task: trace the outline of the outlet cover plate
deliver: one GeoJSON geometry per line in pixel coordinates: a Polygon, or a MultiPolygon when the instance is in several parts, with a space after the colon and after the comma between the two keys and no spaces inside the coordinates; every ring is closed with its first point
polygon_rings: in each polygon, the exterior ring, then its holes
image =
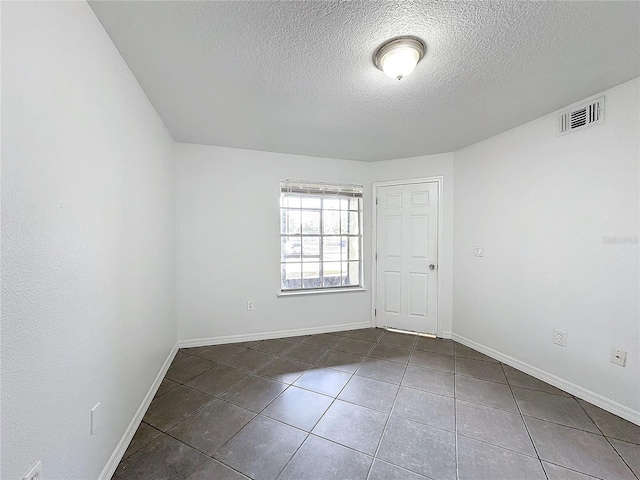
{"type": "Polygon", "coordinates": [[[553,335],[553,343],[560,346],[565,347],[566,347],[567,337],[567,333],[566,331],[558,330],[554,330],[553,335]]]}
{"type": "Polygon", "coordinates": [[[611,362],[617,365],[624,367],[626,363],[627,352],[623,350],[612,348],[611,353],[611,362]]]}

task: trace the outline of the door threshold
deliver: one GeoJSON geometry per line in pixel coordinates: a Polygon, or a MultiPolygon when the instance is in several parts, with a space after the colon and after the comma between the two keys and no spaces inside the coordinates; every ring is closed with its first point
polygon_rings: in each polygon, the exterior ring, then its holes
{"type": "Polygon", "coordinates": [[[408,334],[415,335],[428,338],[437,338],[436,334],[431,334],[427,333],[408,330],[401,329],[385,326],[381,327],[386,330],[391,332],[408,334]]]}

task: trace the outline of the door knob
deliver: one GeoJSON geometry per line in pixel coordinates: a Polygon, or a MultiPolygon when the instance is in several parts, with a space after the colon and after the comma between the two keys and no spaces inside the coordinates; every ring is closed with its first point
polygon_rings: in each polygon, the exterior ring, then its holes
{"type": "Polygon", "coordinates": [[[429,267],[429,269],[433,271],[436,268],[434,264],[430,264],[429,267]]]}

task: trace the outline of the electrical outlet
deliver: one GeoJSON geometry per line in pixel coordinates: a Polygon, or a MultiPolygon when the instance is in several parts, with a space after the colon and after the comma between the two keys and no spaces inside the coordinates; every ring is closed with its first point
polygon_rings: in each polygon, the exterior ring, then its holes
{"type": "Polygon", "coordinates": [[[99,402],[92,408],[90,414],[91,418],[90,429],[90,435],[93,435],[98,431],[99,427],[99,408],[101,404],[99,402]]]}
{"type": "Polygon", "coordinates": [[[567,336],[567,332],[565,331],[558,330],[554,330],[553,335],[553,343],[560,346],[565,347],[566,347],[567,336]]]}
{"type": "Polygon", "coordinates": [[[22,477],[22,480],[40,480],[41,478],[41,461],[38,461],[31,469],[27,474],[22,477]]]}
{"type": "Polygon", "coordinates": [[[623,350],[612,348],[611,353],[611,357],[610,361],[615,364],[624,367],[626,363],[627,352],[623,350]]]}
{"type": "Polygon", "coordinates": [[[247,301],[247,310],[249,311],[253,311],[254,309],[254,302],[252,301],[247,301]]]}
{"type": "Polygon", "coordinates": [[[482,246],[474,246],[473,249],[473,255],[477,257],[483,257],[484,255],[484,247],[482,246]]]}

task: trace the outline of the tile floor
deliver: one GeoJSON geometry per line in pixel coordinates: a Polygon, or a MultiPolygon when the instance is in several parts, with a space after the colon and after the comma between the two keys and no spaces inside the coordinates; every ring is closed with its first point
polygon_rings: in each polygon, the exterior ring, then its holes
{"type": "Polygon", "coordinates": [[[630,423],[458,343],[388,332],[378,328],[179,350],[113,478],[118,479],[347,479],[392,480],[445,479],[536,480],[637,479],[640,475],[640,427],[630,423]]]}

